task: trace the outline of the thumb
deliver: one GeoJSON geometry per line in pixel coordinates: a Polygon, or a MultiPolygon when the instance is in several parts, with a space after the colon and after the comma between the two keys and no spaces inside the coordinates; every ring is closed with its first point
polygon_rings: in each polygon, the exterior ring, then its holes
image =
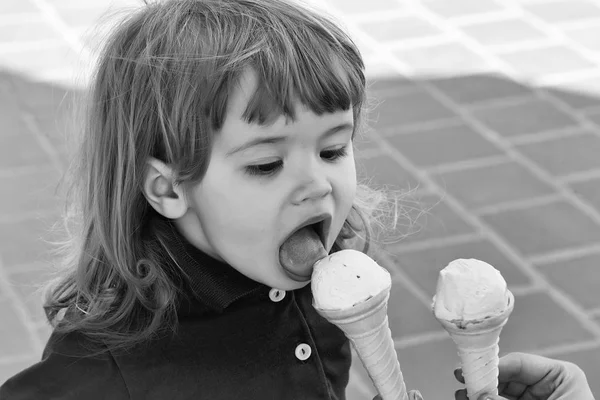
{"type": "Polygon", "coordinates": [[[477,399],[480,400],[506,400],[505,398],[498,395],[488,394],[483,394],[477,399]]]}

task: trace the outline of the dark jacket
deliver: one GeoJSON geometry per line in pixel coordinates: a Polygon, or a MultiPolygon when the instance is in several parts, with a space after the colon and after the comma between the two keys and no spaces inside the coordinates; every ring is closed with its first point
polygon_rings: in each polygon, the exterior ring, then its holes
{"type": "Polygon", "coordinates": [[[11,378],[0,387],[0,400],[80,400],[120,399],[150,400],[287,399],[345,399],[345,388],[348,382],[351,357],[349,343],[341,331],[317,314],[313,308],[310,286],[286,293],[252,281],[231,267],[212,258],[193,247],[175,232],[168,241],[178,263],[189,277],[187,289],[193,300],[178,305],[178,329],[174,335],[164,336],[124,353],[106,352],[102,356],[89,357],[89,341],[80,333],[73,333],[60,337],[53,333],[46,346],[41,361],[11,378]]]}

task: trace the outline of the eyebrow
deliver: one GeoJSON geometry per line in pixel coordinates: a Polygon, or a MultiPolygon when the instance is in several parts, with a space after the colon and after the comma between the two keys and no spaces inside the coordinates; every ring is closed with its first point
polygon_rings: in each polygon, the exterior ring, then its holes
{"type": "MultiPolygon", "coordinates": [[[[270,136],[268,137],[262,137],[253,139],[227,152],[226,157],[228,157],[236,153],[246,150],[250,148],[258,145],[271,144],[275,144],[285,142],[288,138],[288,136],[270,136]]],[[[330,136],[341,131],[350,130],[354,130],[354,125],[351,123],[344,123],[329,129],[322,134],[321,133],[321,138],[329,137],[330,136]]]]}

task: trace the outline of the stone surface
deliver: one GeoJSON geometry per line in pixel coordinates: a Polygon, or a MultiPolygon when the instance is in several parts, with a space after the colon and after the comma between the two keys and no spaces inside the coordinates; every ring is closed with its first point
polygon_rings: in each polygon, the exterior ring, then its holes
{"type": "Polygon", "coordinates": [[[505,211],[483,216],[482,219],[493,229],[522,254],[528,256],[538,255],[576,247],[595,245],[600,241],[600,226],[593,221],[581,211],[571,204],[564,201],[558,201],[548,204],[509,211],[505,211]]]}
{"type": "Polygon", "coordinates": [[[600,8],[592,2],[581,0],[562,0],[560,1],[544,2],[525,5],[525,10],[548,23],[573,22],[581,20],[600,17],[600,8]]]}
{"type": "Polygon", "coordinates": [[[499,55],[499,58],[517,73],[530,78],[538,78],[549,75],[591,69],[595,67],[594,63],[575,51],[568,47],[558,46],[550,46],[536,49],[519,50],[504,54],[499,55]]]}
{"type": "Polygon", "coordinates": [[[553,188],[538,179],[526,168],[514,162],[507,162],[493,165],[448,172],[441,172],[435,175],[436,182],[448,192],[469,208],[477,208],[514,201],[524,200],[555,193],[553,188]]]}
{"type": "Polygon", "coordinates": [[[477,109],[472,112],[475,118],[492,131],[504,137],[509,137],[528,134],[540,133],[552,130],[577,127],[578,123],[573,116],[566,113],[558,109],[555,105],[540,99],[530,99],[532,100],[510,104],[504,104],[477,109]]]}
{"type": "Polygon", "coordinates": [[[575,193],[582,199],[592,206],[600,212],[600,178],[584,181],[571,183],[570,186],[575,193]]]}
{"type": "MultiPolygon", "coordinates": [[[[600,213],[600,178],[593,158],[595,147],[586,142],[573,145],[574,136],[548,140],[547,132],[579,127],[578,114],[600,127],[600,82],[596,63],[600,45],[598,24],[585,21],[599,16],[597,3],[574,0],[520,0],[509,3],[516,8],[507,14],[508,2],[472,0],[427,0],[412,3],[395,0],[313,0],[317,7],[324,5],[352,33],[365,59],[370,88],[368,106],[375,109],[364,117],[384,141],[359,141],[361,160],[377,185],[403,190],[416,188],[429,194],[403,201],[397,230],[409,236],[386,249],[393,255],[394,285],[389,313],[407,386],[420,389],[426,399],[449,399],[460,386],[451,374],[458,361],[455,348],[430,315],[426,299],[433,293],[439,269],[454,257],[474,257],[488,261],[500,269],[517,296],[516,309],[500,339],[501,351],[539,351],[580,364],[590,378],[600,374],[600,339],[584,326],[600,326],[600,295],[594,289],[600,275],[596,256],[570,256],[570,250],[598,246],[600,231],[596,220],[566,201],[518,207],[510,201],[535,199],[548,193],[548,187],[529,170],[525,157],[549,171],[554,185],[567,185],[577,196],[600,213]],[[540,134],[509,157],[502,149],[519,135],[540,134]],[[548,280],[548,292],[540,290],[529,274],[532,270],[548,280]],[[491,156],[513,162],[484,167],[481,160],[491,156]],[[563,103],[564,111],[534,94],[536,90],[563,103]],[[481,208],[503,202],[502,212],[478,214],[481,208]],[[446,192],[460,203],[462,210],[453,210],[443,198],[446,192]],[[545,255],[546,264],[531,266],[527,257],[545,255]],[[497,134],[492,148],[486,141],[487,134],[497,134]],[[551,30],[566,35],[558,43],[551,30]],[[541,24],[532,25],[531,15],[542,19],[541,24]],[[558,177],[574,172],[567,183],[558,177]],[[571,346],[588,350],[565,352],[571,346]],[[474,169],[456,170],[470,163],[474,169]],[[450,185],[444,186],[438,179],[444,177],[450,185]]],[[[73,76],[72,72],[88,73],[89,58],[110,28],[106,23],[99,30],[90,26],[104,7],[140,6],[137,0],[90,1],[60,0],[47,1],[1,0],[0,5],[0,184],[7,195],[0,203],[0,279],[11,281],[0,285],[0,382],[38,360],[51,328],[41,320],[41,311],[33,287],[42,281],[52,259],[42,238],[55,239],[47,230],[61,210],[51,191],[68,159],[67,132],[77,132],[77,124],[70,125],[72,105],[84,104],[74,96],[85,77],[73,76]]],[[[354,362],[348,400],[371,400],[375,393],[358,361],[354,362]]],[[[589,379],[596,398],[600,398],[599,380],[589,379]]]]}
{"type": "Polygon", "coordinates": [[[517,44],[522,41],[543,39],[546,35],[530,23],[520,18],[504,19],[497,21],[484,21],[476,24],[472,24],[462,27],[461,30],[476,40],[482,45],[487,46],[517,44]]]}
{"type": "Polygon", "coordinates": [[[584,133],[582,134],[570,135],[556,139],[530,144],[519,146],[518,150],[539,165],[550,174],[556,176],[567,175],[573,173],[592,170],[596,169],[600,171],[600,136],[590,133],[584,133]]]}
{"type": "Polygon", "coordinates": [[[444,201],[437,196],[433,195],[426,195],[417,199],[417,204],[410,204],[401,210],[401,214],[397,220],[402,230],[406,235],[399,243],[404,244],[451,237],[459,235],[468,234],[476,232],[476,228],[471,225],[454,210],[449,207],[444,201]]]}
{"type": "Polygon", "coordinates": [[[521,83],[514,80],[509,77],[498,74],[468,74],[468,75],[448,77],[444,78],[436,77],[429,82],[431,84],[455,102],[462,105],[476,105],[483,102],[516,97],[522,97],[533,96],[532,89],[521,83]]]}
{"type": "Polygon", "coordinates": [[[439,101],[426,92],[421,91],[397,96],[388,96],[385,98],[380,98],[377,107],[370,114],[370,119],[376,129],[381,129],[399,126],[420,124],[437,120],[443,120],[455,117],[454,113],[439,101]]]}
{"type": "Polygon", "coordinates": [[[600,286],[600,276],[598,276],[598,268],[600,265],[600,253],[596,253],[562,261],[557,261],[537,266],[537,270],[549,280],[552,285],[556,287],[585,309],[593,309],[600,308],[600,299],[598,295],[598,289],[600,286]]]}
{"type": "Polygon", "coordinates": [[[523,295],[515,295],[515,305],[514,310],[503,330],[501,336],[501,350],[506,353],[516,351],[534,352],[562,344],[582,342],[594,339],[594,335],[572,316],[569,311],[547,294],[542,292],[523,295]]]}
{"type": "Polygon", "coordinates": [[[414,132],[387,136],[386,140],[414,164],[419,167],[423,167],[460,162],[467,160],[495,156],[503,154],[497,147],[473,129],[464,125],[437,128],[414,132]]]}

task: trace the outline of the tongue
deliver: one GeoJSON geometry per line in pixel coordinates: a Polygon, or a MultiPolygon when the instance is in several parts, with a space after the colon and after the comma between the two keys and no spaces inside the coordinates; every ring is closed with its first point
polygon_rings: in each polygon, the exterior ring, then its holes
{"type": "Polygon", "coordinates": [[[290,237],[281,247],[279,253],[280,263],[291,278],[297,281],[308,281],[311,277],[313,265],[319,260],[327,256],[327,253],[319,237],[312,227],[308,226],[299,230],[290,237]]]}

